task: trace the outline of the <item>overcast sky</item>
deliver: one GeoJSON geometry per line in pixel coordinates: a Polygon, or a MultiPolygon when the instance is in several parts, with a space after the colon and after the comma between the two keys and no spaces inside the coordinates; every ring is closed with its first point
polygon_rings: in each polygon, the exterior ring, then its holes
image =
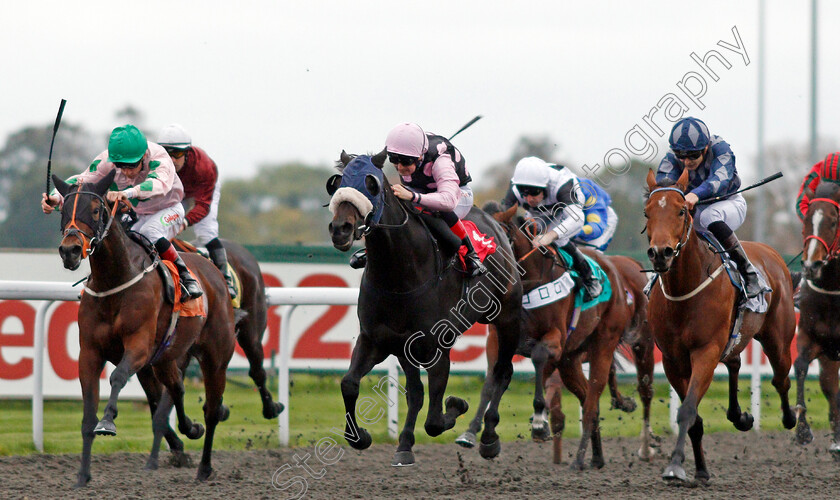
{"type": "MultiPolygon", "coordinates": [[[[475,178],[491,163],[504,160],[522,134],[548,135],[560,144],[558,156],[574,167],[604,163],[604,155],[614,148],[626,149],[624,135],[637,125],[658,142],[658,158],[665,143],[643,119],[669,92],[677,96],[716,133],[731,143],[743,176],[753,179],[757,148],[758,2],[711,1],[684,3],[661,1],[630,2],[490,1],[246,1],[31,1],[5,4],[0,21],[0,90],[0,139],[26,125],[53,123],[60,98],[69,100],[63,119],[103,133],[117,125],[113,112],[129,103],[145,113],[150,130],[179,121],[217,162],[224,179],[252,175],[261,163],[297,159],[316,164],[331,162],[344,147],[350,152],[379,151],[390,128],[401,121],[415,121],[427,130],[448,136],[476,114],[485,117],[455,140],[475,178]],[[706,86],[702,110],[677,87],[690,71],[702,76],[706,86]],[[691,59],[692,51],[701,57],[716,49],[732,67],[711,60],[716,82],[691,59]],[[748,58],[718,44],[737,45],[734,26],[748,58]]],[[[808,141],[810,0],[766,2],[766,141],[808,141]]],[[[821,1],[819,8],[819,132],[822,137],[840,138],[840,95],[835,89],[840,77],[840,53],[834,28],[840,18],[840,3],[821,1]]],[[[661,112],[651,120],[667,133],[670,125],[661,112]]],[[[699,80],[689,77],[688,88],[699,89],[699,80]]]]}

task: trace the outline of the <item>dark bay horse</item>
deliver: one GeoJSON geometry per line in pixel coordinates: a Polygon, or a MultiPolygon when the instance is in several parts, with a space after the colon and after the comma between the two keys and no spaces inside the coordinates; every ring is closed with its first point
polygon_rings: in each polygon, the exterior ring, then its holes
{"type": "Polygon", "coordinates": [[[644,208],[647,219],[646,233],[649,241],[648,255],[659,278],[650,295],[648,307],[648,319],[657,345],[662,353],[665,374],[682,401],[677,414],[679,433],[669,464],[663,472],[663,479],[687,481],[683,465],[686,434],[691,440],[696,466],[695,478],[702,482],[710,478],[702,449],[703,421],[696,409],[712,381],[716,365],[722,361],[729,371],[729,407],[726,415],[738,430],[745,431],[752,427],[753,417],[740,409],[737,397],[740,354],[753,338],[760,342],[774,372],[772,383],[780,395],[783,425],[790,430],[797,421],[789,405],[788,394],[790,383],[788,376],[791,364],[790,346],[795,328],[791,276],[781,256],[768,245],[744,241],[743,246],[751,261],[763,274],[772,290],[765,295],[768,307],[764,314],[745,310],[739,338],[724,358],[737,308],[738,294],[721,268],[721,259],[699,236],[693,226],[693,218],[684,201],[689,170],[685,170],[674,186],[657,186],[654,171],[649,171],[647,179],[649,194],[644,208]]]}
{"type": "Polygon", "coordinates": [[[113,173],[94,184],[70,185],[53,175],[55,186],[65,199],[61,212],[63,238],[58,250],[65,268],[75,270],[89,254],[91,273],[80,302],[78,321],[80,342],[79,375],[83,398],[84,412],[81,430],[83,439],[82,461],[76,487],[86,486],[90,479],[90,454],[95,435],[116,435],[117,400],[120,392],[131,375],[137,374],[149,401],[157,444],[162,434],[177,446],[178,441],[168,424],[169,404],[175,404],[179,430],[191,439],[198,439],[205,433],[201,424],[192,422],[184,412],[182,375],[179,368],[191,354],[199,360],[205,383],[204,418],[207,427],[202,457],[196,477],[201,481],[212,476],[211,455],[215,426],[227,416],[222,401],[226,380],[226,369],[234,348],[234,315],[223,276],[210,261],[194,254],[183,254],[183,259],[196,276],[203,290],[207,316],[181,317],[178,321],[168,347],[161,347],[173,316],[173,306],[165,301],[163,282],[154,269],[159,264],[114,221],[116,209],[111,210],[104,197],[113,180],[113,173]],[[107,361],[117,365],[110,378],[111,393],[101,421],[96,418],[99,402],[99,376],[107,361]],[[168,390],[162,394],[161,384],[168,390]]]}
{"type": "MultiPolygon", "coordinates": [[[[264,419],[275,419],[284,409],[281,403],[273,401],[272,395],[267,386],[267,376],[263,366],[264,354],[262,340],[266,330],[268,306],[266,300],[264,279],[256,258],[242,245],[230,240],[219,238],[225,249],[229,263],[240,280],[239,307],[245,314],[236,314],[236,339],[248,359],[249,365],[249,374],[259,391],[263,407],[262,412],[264,419]]],[[[197,251],[194,245],[178,240],[172,242],[179,250],[193,252],[197,251]]]]}
{"type": "MultiPolygon", "coordinates": [[[[627,304],[623,280],[612,263],[601,254],[588,253],[605,271],[614,291],[608,300],[581,312],[575,328],[570,329],[575,311],[574,293],[542,307],[523,310],[520,318],[522,339],[519,343],[534,346],[529,352],[519,351],[532,357],[536,373],[533,425],[542,425],[546,406],[542,385],[556,368],[563,382],[580,401],[583,413],[583,430],[579,447],[571,467],[582,471],[589,440],[593,447],[592,466],[598,469],[604,465],[599,426],[599,399],[609,379],[613,361],[613,354],[633,316],[634,309],[627,304]],[[584,358],[590,362],[590,380],[584,376],[581,365],[584,358]]],[[[516,216],[516,205],[505,211],[489,203],[485,208],[504,228],[505,236],[511,243],[514,255],[524,271],[523,289],[531,290],[560,278],[567,271],[563,266],[557,265],[553,253],[533,250],[531,240],[537,236],[535,226],[516,216]]],[[[561,409],[558,391],[553,391],[549,411],[554,448],[554,463],[560,463],[562,454],[562,432],[565,426],[565,416],[561,409]]],[[[476,416],[471,422],[468,430],[455,441],[463,446],[472,446],[475,435],[481,427],[481,417],[488,393],[486,384],[476,416]]],[[[493,332],[488,337],[487,357],[489,366],[494,363],[497,349],[493,332]]]]}
{"type": "Polygon", "coordinates": [[[840,460],[840,392],[838,388],[838,371],[840,367],[840,318],[837,313],[840,303],[840,205],[840,186],[830,182],[821,182],[815,194],[809,190],[804,194],[811,200],[803,225],[803,266],[804,282],[801,287],[799,324],[797,340],[798,356],[794,364],[797,383],[797,403],[798,421],[796,439],[799,444],[808,444],[814,439],[807,421],[804,385],[809,365],[815,359],[819,359],[820,369],[819,380],[821,389],[829,404],[829,419],[833,433],[830,452],[840,460]]]}
{"type": "Polygon", "coordinates": [[[356,408],[360,379],[389,355],[396,355],[406,376],[407,417],[392,465],[412,465],[415,461],[413,451],[415,421],[423,403],[424,389],[420,377],[420,368],[428,372],[429,408],[424,430],[433,437],[453,427],[457,417],[469,409],[464,399],[451,396],[446,399],[444,414],[442,401],[450,370],[449,352],[457,337],[475,323],[490,323],[499,335],[499,355],[489,377],[492,388],[489,407],[485,414],[485,430],[481,437],[480,454],[491,459],[499,454],[501,445],[495,429],[499,421],[498,404],[512,376],[512,360],[519,336],[519,316],[522,288],[506,235],[490,216],[474,207],[467,216],[488,239],[493,237],[498,248],[484,260],[489,272],[474,279],[467,279],[460,269],[431,237],[424,221],[411,205],[396,198],[382,170],[386,156],[384,151],[374,156],[351,156],[341,152],[341,174],[329,178],[327,189],[332,196],[330,208],[334,216],[329,226],[332,242],[338,250],[347,251],[363,234],[368,257],[360,288],[358,307],[360,333],[353,350],[349,370],[340,383],[346,411],[345,436],[351,446],[360,450],[371,446],[371,436],[356,421],[356,408]]]}

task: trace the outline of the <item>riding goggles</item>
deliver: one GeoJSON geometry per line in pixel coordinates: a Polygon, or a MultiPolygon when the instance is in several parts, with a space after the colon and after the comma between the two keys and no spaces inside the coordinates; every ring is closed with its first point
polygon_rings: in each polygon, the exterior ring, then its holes
{"type": "Polygon", "coordinates": [[[141,164],[142,160],[138,160],[140,161],[130,163],[116,162],[114,162],[114,166],[118,169],[133,169],[139,167],[141,164]]]}
{"type": "Polygon", "coordinates": [[[673,152],[677,159],[684,160],[686,159],[693,160],[700,158],[703,154],[703,150],[692,151],[674,150],[673,152]]]}
{"type": "Polygon", "coordinates": [[[545,188],[534,186],[517,185],[517,189],[522,196],[537,196],[545,192],[545,188]]]}
{"type": "Polygon", "coordinates": [[[182,157],[186,154],[187,150],[185,149],[180,149],[168,147],[164,147],[164,148],[169,155],[171,157],[177,159],[182,157]]]}
{"type": "Polygon", "coordinates": [[[413,165],[417,163],[418,158],[394,153],[389,153],[388,158],[391,163],[395,165],[399,164],[404,165],[413,165]]]}

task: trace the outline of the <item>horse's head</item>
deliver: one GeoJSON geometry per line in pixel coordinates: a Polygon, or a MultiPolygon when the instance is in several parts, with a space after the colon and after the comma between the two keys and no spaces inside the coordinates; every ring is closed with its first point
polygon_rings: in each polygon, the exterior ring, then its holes
{"type": "Polygon", "coordinates": [[[804,243],[802,264],[804,273],[807,278],[813,280],[820,279],[823,269],[830,259],[840,253],[840,185],[830,182],[821,182],[815,193],[807,189],[804,194],[810,200],[807,212],[803,221],[803,237],[804,243]]]}
{"type": "Polygon", "coordinates": [[[371,230],[380,218],[384,205],[386,182],[382,170],[387,154],[384,150],[375,156],[361,155],[350,155],[342,150],[339,167],[340,173],[329,178],[326,185],[326,190],[332,197],[329,207],[334,219],[328,225],[334,247],[342,251],[348,251],[354,242],[371,230]]]}
{"type": "Polygon", "coordinates": [[[483,210],[499,222],[507,237],[513,251],[514,256],[525,271],[525,277],[532,277],[540,274],[540,260],[530,258],[536,254],[545,255],[545,251],[540,252],[534,249],[532,241],[541,236],[540,227],[538,223],[532,219],[527,219],[516,214],[519,206],[515,205],[503,211],[498,202],[492,201],[484,205],[483,210]]]}
{"type": "Polygon", "coordinates": [[[689,170],[685,169],[682,174],[674,185],[657,185],[654,172],[650,170],[647,177],[648,194],[644,209],[644,214],[647,220],[646,231],[649,243],[647,254],[653,266],[654,271],[661,273],[668,271],[672,265],[674,260],[688,240],[692,226],[692,219],[685,201],[685,192],[687,188],[689,170]]]}
{"type": "Polygon", "coordinates": [[[65,182],[54,174],[52,178],[57,190],[65,198],[61,211],[61,229],[63,237],[59,247],[59,252],[65,268],[74,270],[78,268],[82,260],[92,253],[104,237],[105,228],[109,217],[106,203],[103,197],[112,183],[116,170],[112,172],[94,184],[84,184],[72,185],[65,182]]]}

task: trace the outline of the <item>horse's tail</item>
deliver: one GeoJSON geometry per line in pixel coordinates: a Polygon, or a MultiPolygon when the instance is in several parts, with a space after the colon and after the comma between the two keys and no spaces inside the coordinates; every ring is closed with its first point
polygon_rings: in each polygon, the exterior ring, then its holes
{"type": "Polygon", "coordinates": [[[242,321],[248,316],[248,312],[237,307],[234,311],[234,321],[235,329],[237,329],[242,321]]]}

